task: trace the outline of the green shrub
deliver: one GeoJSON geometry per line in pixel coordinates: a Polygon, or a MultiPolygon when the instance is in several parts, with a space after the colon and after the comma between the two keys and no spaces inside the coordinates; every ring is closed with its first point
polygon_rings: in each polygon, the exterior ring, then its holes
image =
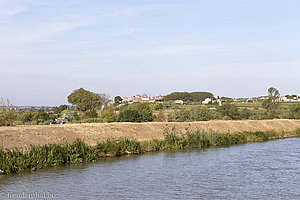
{"type": "Polygon", "coordinates": [[[108,109],[110,110],[103,111],[101,114],[101,116],[105,122],[113,122],[117,121],[118,116],[117,115],[113,109],[108,109]]]}
{"type": "Polygon", "coordinates": [[[153,106],[153,110],[162,110],[164,107],[162,103],[158,103],[153,106]]]}
{"type": "Polygon", "coordinates": [[[216,112],[211,110],[205,106],[197,106],[191,110],[190,115],[191,121],[206,121],[215,119],[219,119],[221,117],[216,112]]]}
{"type": "Polygon", "coordinates": [[[138,111],[136,110],[127,109],[120,111],[119,116],[119,118],[118,116],[120,122],[141,122],[141,117],[138,111]]]}
{"type": "Polygon", "coordinates": [[[13,109],[8,99],[6,102],[2,99],[1,98],[0,105],[0,126],[12,126],[14,124],[14,120],[17,118],[17,114],[16,113],[13,109]]]}
{"type": "Polygon", "coordinates": [[[217,108],[217,112],[221,113],[224,116],[228,116],[229,118],[234,120],[241,119],[240,113],[237,106],[232,104],[227,103],[217,108]]]}
{"type": "Polygon", "coordinates": [[[22,121],[23,122],[30,122],[34,120],[35,116],[34,112],[28,111],[26,112],[24,112],[20,117],[22,121]]]}
{"type": "Polygon", "coordinates": [[[98,114],[96,110],[92,110],[88,111],[85,113],[88,118],[97,118],[98,116],[98,114]]]}

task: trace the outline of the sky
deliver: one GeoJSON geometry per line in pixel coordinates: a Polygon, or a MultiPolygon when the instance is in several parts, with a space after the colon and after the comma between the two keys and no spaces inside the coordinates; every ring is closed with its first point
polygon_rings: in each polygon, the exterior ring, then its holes
{"type": "Polygon", "coordinates": [[[215,96],[248,97],[266,95],[269,87],[276,87],[282,94],[300,94],[300,21],[300,0],[140,0],[0,0],[0,97],[9,99],[15,105],[59,105],[67,103],[67,96],[80,87],[96,93],[107,93],[112,98],[116,96],[132,96],[143,93],[151,95],[165,95],[175,91],[211,91],[215,96]]]}

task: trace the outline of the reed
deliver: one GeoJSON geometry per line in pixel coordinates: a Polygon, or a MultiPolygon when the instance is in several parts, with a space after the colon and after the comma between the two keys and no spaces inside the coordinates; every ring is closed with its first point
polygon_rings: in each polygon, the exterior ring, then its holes
{"type": "Polygon", "coordinates": [[[163,140],[154,139],[152,140],[140,142],[135,140],[126,139],[114,140],[109,140],[99,143],[95,146],[88,145],[79,139],[70,144],[52,144],[41,146],[32,146],[28,149],[20,149],[16,148],[11,150],[0,149],[0,172],[6,174],[34,170],[44,167],[48,167],[66,164],[70,164],[86,162],[93,162],[100,159],[101,157],[114,156],[119,156],[127,154],[139,154],[145,152],[152,152],[171,149],[202,148],[224,146],[228,146],[238,144],[242,144],[250,142],[260,142],[275,139],[291,137],[300,137],[300,129],[292,131],[243,132],[227,133],[220,133],[212,131],[207,132],[198,130],[194,131],[186,130],[185,133],[178,132],[174,129],[170,130],[166,130],[163,140]]]}

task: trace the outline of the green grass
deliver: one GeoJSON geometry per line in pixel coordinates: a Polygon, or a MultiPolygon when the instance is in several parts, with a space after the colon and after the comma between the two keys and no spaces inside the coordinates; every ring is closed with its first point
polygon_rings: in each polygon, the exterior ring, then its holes
{"type": "Polygon", "coordinates": [[[119,156],[127,154],[140,154],[144,152],[152,152],[164,150],[173,149],[202,148],[212,147],[227,146],[238,144],[242,144],[250,142],[260,142],[275,139],[290,137],[300,137],[300,129],[292,131],[278,131],[256,132],[248,132],[220,133],[211,131],[207,132],[203,131],[191,131],[187,130],[185,134],[179,133],[173,129],[165,131],[165,136],[163,140],[154,139],[149,141],[140,142],[135,140],[124,139],[118,140],[109,140],[99,143],[95,146],[90,146],[79,140],[77,140],[70,144],[52,144],[41,146],[33,146],[27,150],[19,149],[8,150],[0,149],[0,168],[4,174],[17,173],[26,171],[35,170],[40,168],[68,164],[88,162],[93,162],[100,159],[102,157],[115,156],[119,156]]]}
{"type": "Polygon", "coordinates": [[[239,107],[262,107],[262,102],[258,102],[248,103],[235,102],[231,103],[239,107]]]}

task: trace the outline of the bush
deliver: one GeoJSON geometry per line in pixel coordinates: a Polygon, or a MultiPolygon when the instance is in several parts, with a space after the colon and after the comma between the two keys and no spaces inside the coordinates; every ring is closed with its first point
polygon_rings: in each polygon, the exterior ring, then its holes
{"type": "Polygon", "coordinates": [[[206,121],[215,119],[219,119],[220,117],[217,113],[209,109],[205,106],[198,106],[196,107],[191,110],[191,115],[190,113],[192,121],[206,121]]]}
{"type": "Polygon", "coordinates": [[[117,115],[114,111],[113,109],[108,109],[110,110],[103,111],[101,114],[101,116],[105,122],[113,122],[117,121],[117,115]]]}
{"type": "Polygon", "coordinates": [[[88,118],[97,118],[98,116],[98,112],[97,114],[96,110],[91,110],[89,111],[88,111],[85,113],[88,118]]]}
{"type": "Polygon", "coordinates": [[[186,109],[176,111],[168,115],[168,121],[180,122],[191,121],[206,121],[216,119],[221,119],[222,117],[217,113],[216,112],[209,109],[205,106],[198,106],[190,110],[186,109]]]}
{"type": "Polygon", "coordinates": [[[166,122],[167,120],[165,115],[161,112],[160,111],[156,117],[156,121],[161,122],[166,122]]]}
{"type": "Polygon", "coordinates": [[[77,112],[75,112],[73,116],[70,118],[69,122],[72,122],[81,120],[81,119],[77,112]]]}
{"type": "Polygon", "coordinates": [[[153,113],[148,103],[137,103],[129,105],[127,108],[125,108],[121,109],[119,116],[119,121],[128,122],[150,122],[154,120],[153,113]]]}
{"type": "Polygon", "coordinates": [[[240,113],[240,118],[243,119],[249,119],[251,116],[252,115],[250,111],[246,109],[243,109],[240,113]]]}
{"type": "Polygon", "coordinates": [[[217,108],[217,112],[221,113],[224,116],[230,117],[229,118],[234,120],[241,119],[240,113],[237,106],[232,104],[227,103],[217,108]]]}
{"type": "Polygon", "coordinates": [[[169,114],[168,117],[168,121],[171,122],[179,122],[192,121],[190,117],[190,111],[185,109],[181,110],[178,110],[174,112],[169,114]]]}
{"type": "Polygon", "coordinates": [[[16,120],[16,115],[14,111],[0,111],[0,126],[12,126],[14,123],[15,118],[16,120]]]}
{"type": "Polygon", "coordinates": [[[122,122],[141,122],[141,117],[138,111],[136,110],[126,109],[122,111],[121,111],[119,115],[119,121],[122,122]]]}
{"type": "Polygon", "coordinates": [[[34,112],[28,111],[29,112],[24,112],[20,117],[23,123],[24,122],[30,122],[34,120],[35,114],[34,112]]]}
{"type": "Polygon", "coordinates": [[[43,122],[50,119],[49,114],[43,110],[41,109],[42,110],[38,110],[38,111],[34,113],[34,118],[35,120],[43,122]]]}
{"type": "Polygon", "coordinates": [[[162,110],[163,108],[163,104],[161,103],[156,104],[154,105],[153,110],[162,110]]]}
{"type": "Polygon", "coordinates": [[[6,102],[2,99],[1,98],[0,107],[0,126],[12,126],[14,122],[14,121],[17,117],[16,112],[11,108],[11,104],[10,104],[9,100],[6,100],[6,102]]]}

